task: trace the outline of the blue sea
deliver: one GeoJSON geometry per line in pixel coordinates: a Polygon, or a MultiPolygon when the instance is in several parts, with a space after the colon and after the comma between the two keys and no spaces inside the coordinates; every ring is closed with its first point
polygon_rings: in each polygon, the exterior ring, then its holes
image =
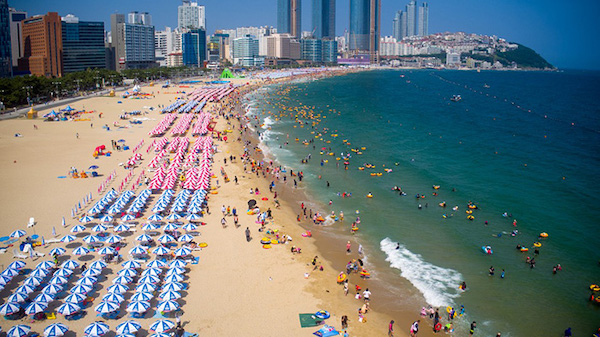
{"type": "Polygon", "coordinates": [[[465,307],[465,314],[455,322],[458,335],[463,335],[471,321],[478,321],[477,335],[490,336],[501,330],[503,336],[558,336],[570,326],[576,336],[589,336],[600,327],[600,305],[589,302],[590,284],[600,284],[600,196],[600,73],[579,71],[549,72],[492,72],[412,70],[378,70],[269,87],[252,95],[248,113],[262,119],[262,145],[267,155],[285,166],[305,172],[302,187],[311,198],[311,206],[327,213],[344,211],[345,222],[330,222],[323,234],[351,239],[365,247],[367,265],[375,281],[393,297],[388,305],[415,309],[415,319],[422,305],[465,307]],[[361,220],[357,234],[350,235],[350,224],[358,215],[361,220]],[[473,220],[466,219],[469,201],[478,207],[472,211],[473,220]],[[525,261],[528,256],[536,260],[534,269],[525,261]],[[481,246],[490,246],[494,254],[485,254],[481,246]],[[462,280],[467,284],[467,291],[457,289],[462,280]],[[344,157],[350,154],[348,169],[344,169],[344,157]],[[540,242],[539,254],[534,254],[534,242],[540,242]],[[516,249],[517,244],[529,248],[528,253],[516,249]],[[553,267],[559,264],[563,268],[554,275],[553,267]],[[312,159],[306,164],[299,163],[310,154],[312,159]],[[493,265],[496,275],[490,276],[488,270],[493,265]],[[541,232],[548,233],[548,238],[538,239],[541,232]],[[391,190],[399,186],[406,195],[391,190]],[[461,95],[461,101],[450,100],[455,95],[461,95]],[[343,192],[351,193],[352,197],[341,197],[343,192]],[[375,168],[358,169],[370,165],[375,168]]]}

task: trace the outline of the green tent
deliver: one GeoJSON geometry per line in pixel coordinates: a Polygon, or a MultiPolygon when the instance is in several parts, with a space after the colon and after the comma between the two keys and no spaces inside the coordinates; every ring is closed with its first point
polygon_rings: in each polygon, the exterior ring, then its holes
{"type": "Polygon", "coordinates": [[[228,68],[225,68],[222,73],[220,77],[221,79],[226,78],[234,78],[233,74],[231,72],[228,68]]]}

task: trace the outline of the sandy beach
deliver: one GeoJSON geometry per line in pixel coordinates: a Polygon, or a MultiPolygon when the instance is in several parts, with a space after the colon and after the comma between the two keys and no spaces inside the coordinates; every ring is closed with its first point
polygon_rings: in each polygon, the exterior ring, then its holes
{"type": "MultiPolygon", "coordinates": [[[[390,318],[373,310],[365,315],[365,323],[358,323],[357,311],[364,302],[353,298],[353,288],[348,296],[343,296],[343,287],[335,282],[338,271],[333,269],[326,256],[321,256],[311,239],[300,236],[305,230],[297,224],[293,193],[277,187],[281,208],[276,208],[268,187],[269,180],[242,169],[243,142],[254,137],[248,133],[238,142],[239,124],[236,119],[230,126],[223,117],[215,116],[216,130],[235,129],[227,141],[214,140],[217,147],[214,159],[212,186],[218,186],[218,194],[209,194],[208,204],[211,212],[201,219],[206,225],[200,227],[197,242],[206,242],[208,247],[192,253],[200,259],[197,265],[188,265],[184,281],[188,286],[179,302],[182,310],[181,322],[187,332],[209,335],[234,336],[241,332],[253,336],[297,336],[310,335],[319,328],[300,328],[298,313],[313,313],[324,308],[332,314],[326,322],[341,331],[340,317],[348,315],[350,336],[385,335],[390,318]],[[292,241],[266,249],[258,242],[267,235],[260,231],[254,215],[246,215],[248,199],[256,199],[261,211],[272,210],[273,219],[267,221],[265,227],[291,236],[292,241]],[[233,216],[226,216],[226,228],[221,225],[223,205],[238,208],[239,226],[234,226],[233,216]],[[324,270],[313,270],[312,258],[319,255],[318,263],[324,270]],[[231,180],[225,184],[220,173],[222,167],[231,180]],[[249,193],[250,188],[258,188],[262,193],[261,197],[249,193]],[[291,254],[291,246],[301,247],[301,254],[291,254]],[[252,240],[247,243],[245,231],[248,226],[252,240]],[[229,156],[236,156],[232,164],[229,156]],[[238,177],[238,185],[232,178],[238,177]]],[[[13,230],[24,229],[30,236],[36,234],[48,240],[69,234],[69,230],[99,197],[97,189],[113,171],[117,175],[106,189],[117,188],[129,173],[122,165],[133,155],[131,149],[144,142],[138,152],[142,153],[142,158],[126,188],[144,171],[155,153],[146,151],[152,140],[147,133],[163,118],[156,106],[172,104],[180,95],[176,91],[191,91],[194,87],[162,89],[158,85],[142,87],[142,92],[152,94],[149,99],[126,99],[119,97],[98,97],[77,102],[72,108],[95,112],[83,114],[84,121],[44,122],[42,117],[32,120],[21,118],[0,122],[0,151],[3,155],[0,163],[2,192],[0,214],[4,224],[2,235],[9,235],[13,230]],[[66,177],[71,167],[87,171],[92,164],[98,166],[99,177],[77,179],[66,177]],[[132,124],[119,118],[123,111],[142,110],[142,124],[132,124]],[[94,148],[103,144],[113,155],[93,157],[94,148]],[[111,143],[114,139],[131,148],[125,151],[112,150],[111,143]],[[73,218],[70,213],[79,203],[83,209],[73,218]],[[82,201],[90,192],[93,199],[85,206],[82,201]],[[30,217],[35,218],[35,227],[27,228],[30,217]],[[66,228],[61,225],[62,216],[66,219],[66,228]],[[127,127],[115,127],[115,123],[127,127]]],[[[13,321],[6,320],[1,325],[5,332],[14,324],[27,324],[40,334],[50,323],[63,322],[70,328],[68,335],[83,335],[83,329],[95,320],[104,320],[93,311],[122,267],[114,262],[104,269],[96,290],[92,291],[93,302],[85,307],[86,315],[77,321],[66,321],[60,313],[55,320],[31,321],[29,317],[13,321]]],[[[69,259],[88,263],[101,257],[96,252],[80,257],[71,255],[72,248],[83,242],[80,235],[74,244],[51,243],[35,249],[46,257],[23,260],[31,270],[40,262],[53,259],[47,253],[53,248],[67,246],[67,252],[59,258],[59,262],[69,259]]],[[[130,259],[126,252],[135,245],[134,237],[144,232],[139,227],[151,213],[149,207],[137,221],[137,232],[123,234],[126,244],[122,252],[124,260],[130,259]]],[[[26,277],[19,274],[0,294],[4,302],[26,277]]],[[[105,320],[113,332],[118,324],[128,319],[125,308],[130,291],[120,309],[119,319],[105,320]]],[[[148,326],[159,318],[152,318],[152,308],[146,318],[138,319],[142,327],[137,336],[149,334],[148,326]]],[[[0,256],[0,265],[4,268],[13,261],[13,251],[18,242],[0,256]]],[[[49,304],[48,312],[54,310],[64,301],[60,297],[49,304]]],[[[209,103],[204,111],[217,111],[218,105],[209,103]]],[[[406,327],[396,326],[395,336],[401,336],[406,327]]],[[[68,285],[72,285],[80,277],[78,269],[68,285]]],[[[378,294],[374,294],[371,306],[375,308],[378,294]]],[[[234,83],[245,83],[249,80],[233,80],[234,83]]],[[[49,111],[39,111],[40,117],[49,111]]]]}

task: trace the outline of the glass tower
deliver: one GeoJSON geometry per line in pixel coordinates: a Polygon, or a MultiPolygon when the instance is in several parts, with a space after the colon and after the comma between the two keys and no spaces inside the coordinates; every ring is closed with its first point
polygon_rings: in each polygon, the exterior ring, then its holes
{"type": "Polygon", "coordinates": [[[419,6],[418,15],[418,25],[417,23],[418,28],[417,32],[419,36],[425,36],[429,35],[428,32],[428,19],[429,9],[428,5],[425,1],[420,8],[419,6]]]}
{"type": "Polygon", "coordinates": [[[312,5],[312,29],[314,37],[320,39],[335,39],[335,0],[313,0],[312,5]]]}
{"type": "Polygon", "coordinates": [[[413,0],[413,1],[408,2],[410,3],[406,6],[407,20],[407,25],[406,32],[407,36],[412,36],[417,35],[417,14],[416,1],[413,0]]]}
{"type": "Polygon", "coordinates": [[[10,26],[8,5],[7,0],[0,0],[0,77],[12,77],[12,62],[11,41],[10,26]]]}
{"type": "Polygon", "coordinates": [[[94,69],[101,69],[106,68],[106,60],[104,40],[104,22],[81,21],[71,15],[62,18],[63,63],[63,71],[66,73],[79,71],[83,71],[89,68],[94,69]]]}

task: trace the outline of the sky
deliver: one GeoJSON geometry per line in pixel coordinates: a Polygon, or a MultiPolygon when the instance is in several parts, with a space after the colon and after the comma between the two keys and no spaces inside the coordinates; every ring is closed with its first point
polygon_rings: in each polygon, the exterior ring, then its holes
{"type": "MultiPolygon", "coordinates": [[[[429,33],[462,31],[468,33],[495,35],[528,46],[536,51],[552,64],[562,69],[587,69],[600,70],[600,45],[595,41],[600,32],[600,24],[596,21],[600,11],[600,0],[429,0],[429,33]]],[[[177,24],[177,8],[182,2],[178,0],[148,0],[144,1],[110,0],[9,0],[9,6],[27,11],[29,15],[42,14],[51,11],[57,12],[62,16],[73,14],[82,20],[105,21],[105,29],[110,30],[110,14],[118,12],[125,14],[131,11],[149,12],[152,16],[153,23],[159,31],[168,26],[175,28],[177,24]]],[[[201,0],[197,2],[206,7],[207,33],[212,34],[217,29],[228,29],[244,26],[276,26],[276,14],[277,0],[201,0]]],[[[391,35],[393,18],[396,11],[403,10],[409,0],[381,0],[381,36],[391,35]]],[[[349,0],[336,0],[336,34],[341,36],[348,27],[349,17],[349,0]]],[[[312,0],[302,0],[302,30],[311,30],[311,10],[312,0]]],[[[422,1],[418,0],[416,4],[421,5],[422,1]]]]}

